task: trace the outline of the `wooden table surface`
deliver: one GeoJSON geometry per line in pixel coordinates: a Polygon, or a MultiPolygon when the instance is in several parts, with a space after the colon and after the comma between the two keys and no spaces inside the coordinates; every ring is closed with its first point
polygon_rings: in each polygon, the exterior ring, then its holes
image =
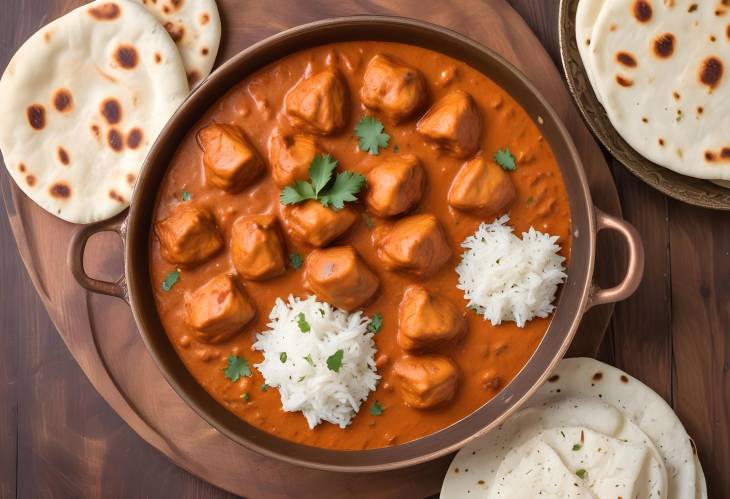
{"type": "MultiPolygon", "coordinates": [[[[697,443],[712,497],[730,497],[730,280],[730,214],[700,209],[667,198],[643,184],[614,162],[610,162],[626,218],[642,233],[648,257],[643,284],[632,298],[618,305],[601,352],[602,359],[623,369],[645,382],[671,403],[697,443]]],[[[40,302],[20,260],[5,215],[0,215],[0,497],[224,497],[228,495],[175,466],[130,430],[92,388],[61,341],[40,302]]],[[[42,1],[2,0],[0,7],[0,69],[4,67],[25,36],[47,22],[42,1]]],[[[558,0],[511,0],[512,4],[525,18],[559,65],[557,30],[558,0]]]]}

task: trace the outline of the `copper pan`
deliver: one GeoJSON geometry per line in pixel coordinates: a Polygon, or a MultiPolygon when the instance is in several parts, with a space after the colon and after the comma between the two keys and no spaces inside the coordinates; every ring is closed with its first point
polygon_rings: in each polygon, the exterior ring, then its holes
{"type": "Polygon", "coordinates": [[[129,211],[110,221],[82,227],[75,234],[69,251],[68,262],[78,282],[90,291],[119,297],[128,302],[147,348],[170,385],[203,418],[220,432],[242,445],[259,453],[298,465],[331,471],[368,472],[401,468],[434,459],[457,450],[471,440],[491,430],[512,413],[539,387],[566,351],[586,310],[592,306],[621,300],[629,296],[639,284],[643,270],[643,248],[636,230],[621,219],[607,215],[594,207],[579,155],[566,129],[548,103],[522,74],[494,52],[459,34],[438,26],[402,18],[374,16],[358,16],[319,21],[284,31],[244,50],[224,64],[196,89],[166,125],[147,157],[136,186],[129,211]],[[542,118],[541,129],[556,155],[568,192],[573,225],[572,252],[567,281],[560,294],[551,324],[534,354],[514,379],[496,397],[468,416],[436,433],[405,444],[374,450],[344,451],[321,449],[286,441],[248,425],[215,401],[187,371],[164,332],[153,299],[148,261],[148,251],[152,220],[157,194],[171,158],[186,133],[213,104],[245,76],[287,55],[305,48],[328,43],[353,40],[381,40],[412,44],[435,50],[465,62],[483,73],[509,92],[526,110],[530,116],[542,118]],[[100,231],[117,231],[125,244],[125,275],[117,282],[105,282],[88,277],[83,268],[83,254],[88,238],[100,231]],[[597,232],[605,229],[617,231],[627,242],[629,264],[623,281],[611,289],[599,289],[592,283],[597,232]]]}

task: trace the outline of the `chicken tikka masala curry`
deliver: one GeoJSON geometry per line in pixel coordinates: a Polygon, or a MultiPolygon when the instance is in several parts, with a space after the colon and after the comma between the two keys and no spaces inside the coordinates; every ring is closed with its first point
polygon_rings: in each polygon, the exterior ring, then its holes
{"type": "Polygon", "coordinates": [[[437,432],[473,412],[501,391],[527,363],[548,328],[550,318],[535,318],[519,329],[513,322],[494,326],[468,308],[455,273],[463,242],[482,223],[508,213],[516,234],[533,227],[560,237],[562,257],[569,258],[571,221],[567,196],[556,160],[538,125],[543,118],[528,115],[509,94],[484,75],[464,63],[430,50],[404,44],[360,41],[331,44],[300,51],[247,76],[211,108],[179,145],[158,195],[150,254],[151,275],[157,308],[166,333],[192,376],[220,403],[247,423],[284,439],[327,449],[368,449],[400,444],[437,432]],[[380,383],[346,428],[324,423],[311,429],[300,412],[284,412],[277,389],[268,386],[254,365],[262,361],[262,353],[251,349],[257,334],[265,330],[276,298],[313,295],[335,307],[376,317],[375,358],[380,383]],[[338,173],[325,190],[312,175],[313,164],[338,173]],[[228,376],[232,358],[244,366],[243,375],[228,376]]]}

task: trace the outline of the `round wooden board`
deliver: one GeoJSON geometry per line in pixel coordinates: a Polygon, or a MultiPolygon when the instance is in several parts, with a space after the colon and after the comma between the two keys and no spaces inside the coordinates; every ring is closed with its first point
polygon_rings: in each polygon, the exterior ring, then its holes
{"type": "MultiPolygon", "coordinates": [[[[47,214],[22,194],[3,170],[3,198],[22,259],[57,329],[87,377],[114,410],[144,439],[184,469],[228,491],[248,497],[322,497],[327,495],[361,497],[422,497],[437,493],[451,457],[408,469],[378,474],[339,474],[298,468],[249,452],[213,430],[182,401],[166,383],[146,351],[127,305],[120,300],[89,294],[76,284],[65,262],[69,238],[76,227],[47,214]]],[[[549,100],[568,127],[584,160],[595,204],[608,213],[620,215],[618,195],[604,157],[580,119],[556,67],[520,16],[503,0],[458,0],[426,8],[421,0],[402,0],[395,7],[384,1],[299,2],[294,0],[274,2],[249,2],[243,7],[238,0],[218,0],[224,24],[219,63],[252,43],[281,30],[316,19],[364,13],[374,13],[412,17],[452,28],[494,49],[522,70],[549,100]]],[[[90,275],[113,279],[122,273],[121,243],[108,233],[92,240],[85,265],[90,275]]],[[[611,234],[600,235],[595,279],[604,287],[616,282],[625,267],[625,250],[611,234]]],[[[571,355],[595,355],[612,312],[611,306],[589,311],[571,348],[571,355]]],[[[56,17],[83,2],[75,0],[49,0],[49,18],[56,17]]]]}

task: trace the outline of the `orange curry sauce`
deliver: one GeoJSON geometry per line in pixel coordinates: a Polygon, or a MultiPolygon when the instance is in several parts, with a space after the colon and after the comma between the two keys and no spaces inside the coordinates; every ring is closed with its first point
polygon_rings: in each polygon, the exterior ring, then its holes
{"type": "MultiPolygon", "coordinates": [[[[507,210],[517,235],[531,227],[559,236],[563,256],[569,256],[571,218],[567,196],[555,157],[533,121],[508,93],[473,68],[442,54],[409,45],[379,42],[349,42],[320,46],[290,55],[247,77],[218,101],[189,133],[174,156],[159,194],[154,220],[164,219],[182,200],[183,191],[189,192],[191,201],[212,211],[227,248],[202,265],[182,272],[178,283],[167,293],[160,286],[174,266],[162,259],[157,238],[151,234],[150,257],[152,284],[160,317],[172,344],[192,375],[214,398],[247,423],[287,440],[328,449],[369,449],[404,443],[443,429],[479,408],[510,382],[534,352],[551,320],[536,318],[520,329],[511,321],[495,327],[468,309],[462,293],[458,289],[455,268],[463,251],[459,244],[475,231],[481,221],[492,222],[495,216],[478,217],[452,209],[446,199],[452,179],[464,162],[436,149],[415,131],[415,123],[430,105],[450,90],[463,89],[474,97],[482,116],[481,152],[490,159],[496,150],[508,147],[517,159],[517,170],[510,173],[518,195],[507,210]],[[205,185],[201,151],[196,142],[195,132],[212,121],[239,125],[267,162],[269,137],[274,127],[291,130],[281,106],[286,92],[303,77],[330,67],[336,68],[348,83],[350,108],[349,122],[342,133],[317,138],[325,150],[339,161],[339,167],[365,174],[381,159],[398,152],[415,154],[424,166],[427,179],[423,197],[413,213],[434,213],[445,229],[454,256],[437,274],[423,279],[384,270],[375,253],[368,224],[362,216],[352,228],[331,245],[352,244],[381,281],[376,298],[363,309],[370,316],[379,311],[385,317],[382,328],[375,337],[379,357],[383,353],[388,361],[378,369],[382,379],[346,430],[325,422],[310,430],[302,414],[283,412],[277,389],[260,390],[264,380],[253,366],[263,359],[262,353],[250,349],[257,333],[267,330],[268,316],[277,297],[309,295],[303,286],[303,269],[288,268],[284,274],[268,281],[243,283],[257,310],[257,317],[229,341],[213,345],[199,342],[185,323],[184,296],[221,272],[235,273],[228,249],[232,223],[242,215],[280,212],[279,190],[268,173],[253,185],[234,195],[205,185]],[[398,307],[405,287],[417,281],[460,305],[468,321],[468,331],[461,341],[438,349],[457,363],[460,370],[459,388],[451,401],[431,410],[417,410],[405,406],[393,384],[392,363],[405,354],[396,342],[398,307]],[[428,105],[412,118],[395,126],[383,120],[392,140],[378,157],[358,150],[354,126],[366,113],[358,96],[366,63],[377,54],[388,54],[422,71],[429,89],[428,105]],[[245,357],[255,374],[231,383],[224,375],[228,355],[245,357]],[[369,410],[376,399],[384,409],[381,416],[372,416],[369,410]],[[246,391],[250,400],[241,398],[246,391]]],[[[286,237],[287,253],[298,252],[304,257],[313,249],[286,237]]],[[[361,215],[366,211],[361,201],[354,205],[361,215]]],[[[384,221],[373,217],[376,227],[384,221]]]]}

